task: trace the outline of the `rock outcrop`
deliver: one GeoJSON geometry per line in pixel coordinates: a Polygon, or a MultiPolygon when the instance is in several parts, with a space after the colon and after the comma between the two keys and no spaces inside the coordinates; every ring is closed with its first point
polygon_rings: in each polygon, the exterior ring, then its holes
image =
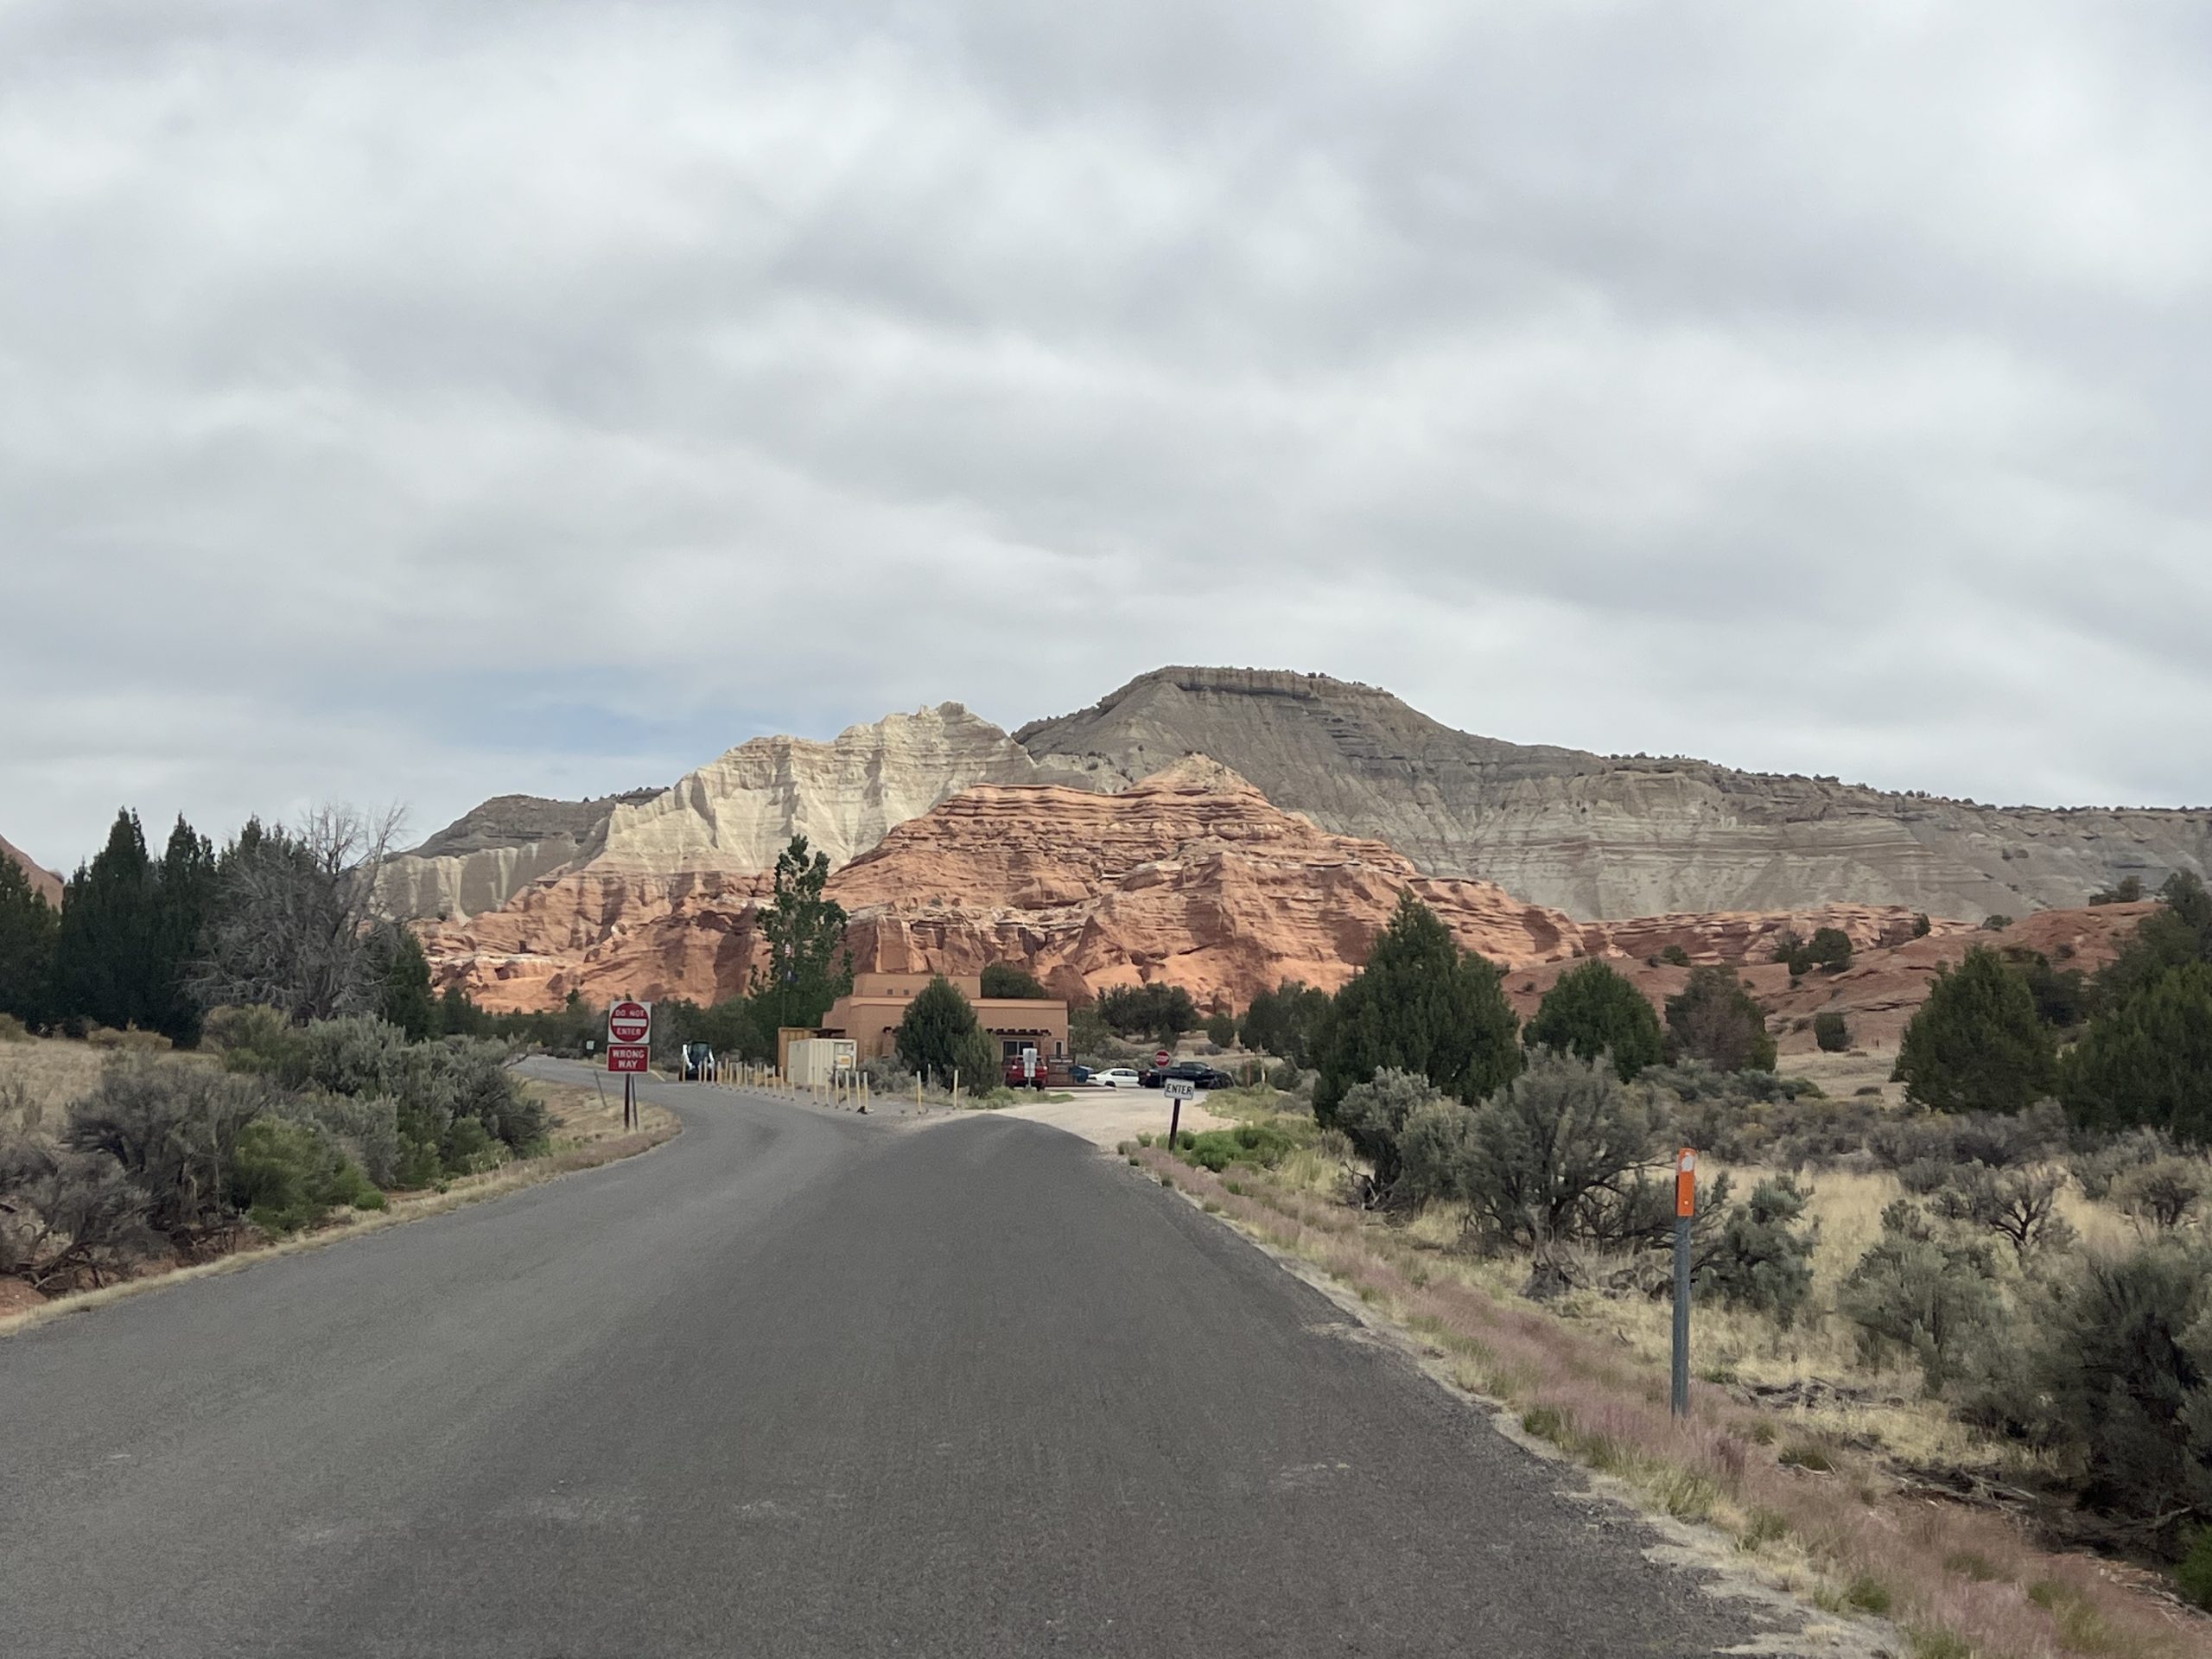
{"type": "Polygon", "coordinates": [[[32,888],[58,911],[62,900],[64,882],[60,875],[40,866],[3,837],[0,837],[0,856],[12,861],[24,871],[32,888]]]}
{"type": "Polygon", "coordinates": [[[1839,900],[1968,918],[2082,904],[2088,893],[2132,873],[2152,887],[2176,868],[2212,874],[2212,810],[2005,808],[1873,790],[1827,779],[1740,772],[1700,760],[1614,756],[1509,743],[1450,729],[1378,689],[1294,672],[1173,667],[1142,676],[1085,711],[1026,726],[1014,734],[1046,775],[1112,791],[1192,753],[1208,755],[1249,779],[1271,799],[1338,834],[1389,842],[1430,876],[1486,879],[1525,899],[1586,918],[1789,908],[1839,900]]]}
{"type": "Polygon", "coordinates": [[[768,868],[795,834],[841,864],[878,843],[888,830],[973,784],[1027,781],[1036,768],[1004,732],[953,702],[848,728],[829,743],[776,735],[751,740],[664,790],[645,790],[581,804],[510,796],[488,801],[416,849],[386,863],[379,896],[389,914],[455,921],[499,909],[537,881],[594,866],[642,876],[756,873],[768,868]]]}
{"type": "MultiPolygon", "coordinates": [[[[1436,910],[1465,946],[1522,969],[1626,951],[1651,955],[1680,942],[1699,959],[1737,961],[1770,950],[1778,931],[1840,925],[1862,946],[1910,935],[1911,912],[1862,906],[1588,925],[1517,899],[1491,882],[1426,876],[1387,844],[1334,835],[1275,806],[1247,781],[1212,762],[1186,760],[1113,795],[1055,785],[985,785],[968,790],[890,830],[877,847],[836,872],[829,890],[850,912],[856,965],[864,969],[975,973],[993,961],[1019,961],[1067,995],[1136,982],[1175,982],[1206,1003],[1240,1007],[1286,977],[1333,989],[1355,972],[1405,890],[1436,910]]],[[[765,885],[758,876],[696,872],[673,876],[626,872],[605,861],[535,883],[498,913],[426,934],[442,982],[462,983],[492,1008],[549,1007],[575,988],[594,1001],[620,994],[712,1001],[743,991],[758,959],[753,908],[765,885]]]]}

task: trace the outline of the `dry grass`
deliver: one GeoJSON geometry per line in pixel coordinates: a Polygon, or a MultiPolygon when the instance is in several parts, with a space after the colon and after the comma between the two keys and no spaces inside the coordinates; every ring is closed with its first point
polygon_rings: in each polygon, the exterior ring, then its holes
{"type": "MultiPolygon", "coordinates": [[[[1867,1444],[1956,1459],[1983,1454],[1938,1407],[1920,1402],[1916,1376],[1866,1375],[1836,1320],[1780,1333],[1767,1320],[1701,1310],[1696,1370],[1754,1380],[1850,1378],[1866,1399],[1778,1408],[1747,1402],[1707,1379],[1694,1384],[1693,1421],[1677,1425],[1667,1411],[1667,1306],[1583,1295],[1543,1309],[1515,1295],[1526,1264],[1486,1262],[1452,1250],[1463,1218],[1440,1206],[1402,1226],[1363,1215],[1341,1203],[1342,1166],[1306,1154],[1269,1173],[1235,1166],[1224,1180],[1153,1149],[1129,1149],[1135,1160],[1211,1212],[1321,1273],[1405,1332],[1452,1382],[1509,1409],[1525,1430],[1622,1482],[1655,1510],[1720,1528],[1769,1581],[1837,1612],[1885,1612],[1907,1630],[1918,1654],[2042,1659],[2070,1654],[2171,1657],[2212,1654],[2212,1623],[2134,1589],[2092,1559],[2040,1551],[2007,1516],[1929,1500],[1900,1484],[1867,1444]]],[[[1825,1297],[1878,1229],[1880,1210],[1898,1190],[1891,1177],[1824,1177],[1815,1205],[1823,1224],[1819,1295],[1825,1297]]]]}
{"type": "Polygon", "coordinates": [[[41,1039],[0,1044],[0,1131],[58,1127],[69,1105],[90,1091],[112,1051],[60,1039],[41,1039]]]}

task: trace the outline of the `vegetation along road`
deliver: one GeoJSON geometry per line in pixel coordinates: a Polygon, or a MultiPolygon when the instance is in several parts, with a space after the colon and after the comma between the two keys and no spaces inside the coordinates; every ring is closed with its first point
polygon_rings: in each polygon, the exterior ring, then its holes
{"type": "Polygon", "coordinates": [[[198,1654],[551,1656],[1126,1654],[1624,1656],[1702,1654],[1759,1640],[1752,1611],[1648,1559],[1644,1525],[1575,1490],[1575,1478],[1516,1446],[1241,1238],[1071,1135],[987,1116],[903,1125],[722,1090],[648,1087],[683,1115],[688,1133],[654,1154],[431,1219],[169,1288],[0,1340],[0,1601],[10,1659],[198,1654]]]}

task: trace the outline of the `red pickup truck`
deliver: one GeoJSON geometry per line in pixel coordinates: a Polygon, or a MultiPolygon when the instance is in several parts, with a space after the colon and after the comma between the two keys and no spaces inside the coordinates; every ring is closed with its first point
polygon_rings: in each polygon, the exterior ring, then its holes
{"type": "Polygon", "coordinates": [[[1033,1077],[1026,1071],[1027,1062],[1021,1055],[1007,1058],[1004,1065],[1004,1083],[1008,1088],[1018,1089],[1031,1087],[1042,1090],[1047,1088],[1050,1063],[1040,1055],[1033,1061],[1035,1068],[1033,1077]]]}

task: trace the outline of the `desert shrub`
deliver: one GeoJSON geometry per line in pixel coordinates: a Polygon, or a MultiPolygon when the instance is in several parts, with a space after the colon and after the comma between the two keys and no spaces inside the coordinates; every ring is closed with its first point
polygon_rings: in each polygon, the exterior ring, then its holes
{"type": "Polygon", "coordinates": [[[159,1249],[162,1242],[148,1224],[148,1197],[113,1156],[105,1152],[69,1150],[29,1136],[0,1135],[0,1274],[22,1278],[38,1289],[87,1277],[96,1285],[129,1263],[159,1249]]]}
{"type": "Polygon", "coordinates": [[[201,1045],[221,1055],[227,1069],[243,1072],[263,1072],[276,1071],[293,1031],[280,1012],[264,1004],[216,1007],[206,1015],[201,1045]]]}
{"type": "Polygon", "coordinates": [[[374,1016],[360,1015],[318,1021],[289,1034],[276,1061],[276,1076],[289,1088],[353,1098],[388,1099],[393,1102],[401,1147],[394,1168],[402,1185],[426,1185],[442,1173],[461,1173],[481,1163],[483,1154],[468,1131],[454,1139],[454,1123],[462,1117],[477,1121],[486,1139],[520,1155],[541,1149],[550,1131],[550,1118],[508,1067],[506,1046],[493,1039],[462,1037],[410,1044],[398,1027],[374,1016]]]}
{"type": "Polygon", "coordinates": [[[377,1096],[351,1097],[335,1095],[308,1095],[284,1098],[274,1103],[273,1109],[280,1117],[314,1127],[336,1144],[379,1187],[398,1187],[403,1148],[397,1101],[377,1096]]]}
{"type": "Polygon", "coordinates": [[[878,1056],[862,1062],[860,1069],[872,1094],[881,1096],[912,1096],[915,1075],[893,1056],[878,1056]]]}
{"type": "Polygon", "coordinates": [[[1972,1162],[1999,1170],[2048,1160],[2063,1154],[2067,1143],[2063,1116],[2046,1101],[2019,1115],[1982,1113],[1948,1114],[1923,1111],[1909,1114],[1878,1114],[1866,1143],[1877,1166],[1901,1173],[1931,1162],[1947,1166],[1972,1162]]]}
{"type": "Polygon", "coordinates": [[[2076,1149],[2068,1162],[2085,1197],[2094,1202],[2106,1200],[2117,1179],[2130,1170],[2173,1154],[2178,1150],[2171,1137],[2163,1130],[2139,1127],[2113,1135],[2092,1137],[2088,1145],[2076,1149]]]}
{"type": "Polygon", "coordinates": [[[2166,1156],[2125,1171],[2111,1184],[2110,1195],[2115,1205],[2125,1213],[2168,1231],[2180,1226],[2202,1202],[2212,1173],[2202,1160],[2166,1156]]]}
{"type": "Polygon", "coordinates": [[[2132,874],[2119,880],[2111,887],[2093,892],[2087,901],[2093,907],[2117,904],[2130,904],[2140,902],[2145,895],[2144,882],[2139,875],[2132,874]]]}
{"type": "Polygon", "coordinates": [[[1927,1393],[1939,1395],[1956,1379],[1972,1348],[1981,1341],[2002,1313],[1993,1264],[1986,1245],[1952,1240],[1939,1234],[1916,1204],[1903,1198],[1891,1204],[1882,1215],[1882,1236],[1856,1265],[1837,1292],[1837,1312],[1859,1329],[1862,1356],[1872,1363],[1882,1363],[1894,1352],[1908,1353],[1918,1362],[1927,1393]]]}
{"type": "Polygon", "coordinates": [[[0,1042],[16,1043],[33,1040],[31,1034],[20,1018],[11,1014],[0,1013],[0,1042]]]}
{"type": "Polygon", "coordinates": [[[1640,1081],[1654,1088],[1667,1108],[1675,1139],[1726,1163],[1776,1162],[1789,1168],[1827,1163],[1861,1149],[1879,1114],[1855,1103],[1829,1103],[1807,1081],[1758,1070],[1724,1073],[1702,1061],[1686,1060],[1675,1065],[1646,1069],[1640,1081]]]}
{"type": "Polygon", "coordinates": [[[1665,1005],[1670,1059],[1700,1059],[1724,1071],[1774,1069],[1776,1044],[1765,1029],[1764,1014],[1733,969],[1718,964],[1695,968],[1685,989],[1665,1005]]]}
{"type": "Polygon", "coordinates": [[[374,1015],[359,1014],[321,1020],[284,1033],[270,1052],[275,1078],[286,1089],[317,1090],[337,1095],[402,1097],[407,1087],[410,1044],[402,1030],[374,1015]]]}
{"type": "Polygon", "coordinates": [[[1944,1111],[2018,1112],[2050,1093],[2056,1078],[2056,1048],[2049,1028],[2040,1020],[2026,982],[1992,950],[1976,946],[1955,969],[1940,964],[1928,1000],[1910,1021],[1901,1042],[1895,1073],[1913,1101],[1944,1111]]]}
{"type": "Polygon", "coordinates": [[[2189,1545],[2175,1574],[2177,1586],[2187,1599],[2201,1609],[2212,1611],[2212,1527],[2197,1527],[2190,1536],[2189,1545]]]}
{"type": "Polygon", "coordinates": [[[1271,1086],[1282,1092],[1300,1092],[1310,1089],[1311,1075],[1292,1061],[1286,1060],[1278,1063],[1267,1071],[1267,1081],[1271,1086]]]}
{"type": "Polygon", "coordinates": [[[1659,961],[1668,965],[1687,967],[1691,965],[1691,958],[1687,948],[1678,942],[1665,946],[1659,954],[1659,961]]]}
{"type": "Polygon", "coordinates": [[[2163,1240],[2112,1260],[2088,1257],[2047,1285],[2024,1329],[2034,1333],[2033,1378],[2050,1428],[2074,1450],[2084,1471],[2081,1497],[2088,1508],[2113,1515],[2174,1521],[2177,1512],[2212,1513],[2212,1328],[2207,1328],[2207,1262],[2201,1253],[2163,1240]]]}
{"type": "Polygon", "coordinates": [[[1401,1136],[1408,1119],[1418,1109],[1445,1098],[1427,1077],[1419,1073],[1385,1067],[1377,1069],[1368,1081],[1353,1086],[1341,1097],[1329,1125],[1343,1132],[1356,1150],[1373,1164],[1377,1186],[1389,1188],[1402,1172],[1401,1136]]]}
{"type": "Polygon", "coordinates": [[[1760,1181],[1744,1204],[1729,1211],[1698,1272],[1698,1286],[1730,1305],[1767,1314],[1788,1329],[1810,1295],[1818,1224],[1804,1220],[1809,1192],[1788,1176],[1760,1181]]]}
{"type": "Polygon", "coordinates": [[[1807,966],[1839,973],[1849,966],[1853,959],[1853,949],[1849,937],[1840,929],[1832,926],[1817,928],[1805,948],[1804,959],[1807,966]]]}
{"type": "Polygon", "coordinates": [[[1522,1035],[1529,1048],[1549,1048],[1591,1060],[1608,1054],[1624,1083],[1664,1058],[1665,1039],[1658,1016],[1649,1000],[1627,979],[1602,960],[1592,959],[1563,974],[1545,996],[1522,1035]]]}
{"type": "Polygon", "coordinates": [[[1847,1051],[1852,1043],[1847,1018],[1841,1012],[1828,1010],[1815,1014],[1813,1027],[1816,1046],[1823,1052],[1840,1052],[1847,1051]]]}
{"type": "Polygon", "coordinates": [[[446,1173],[455,1174],[482,1173],[496,1166],[501,1157],[499,1143],[480,1119],[466,1115],[454,1116],[448,1125],[438,1147],[441,1165],[446,1173]]]}
{"type": "Polygon", "coordinates": [[[229,1171],[238,1134],[270,1106],[274,1096],[263,1084],[197,1065],[123,1054],[107,1064],[92,1093],[74,1107],[62,1135],[65,1145],[79,1152],[101,1152],[111,1156],[146,1197],[149,1224],[174,1239],[183,1239],[230,1219],[229,1171]]]}
{"type": "Polygon", "coordinates": [[[1516,1018],[1505,997],[1497,969],[1483,958],[1463,950],[1441,920],[1408,891],[1359,973],[1338,993],[1317,1041],[1316,1113],[1325,1125],[1332,1122],[1348,1090],[1373,1078],[1378,1068],[1420,1073],[1446,1094],[1471,1104],[1514,1077],[1522,1065],[1516,1018]]]}
{"type": "Polygon", "coordinates": [[[2016,1258],[2024,1258],[2031,1248],[2061,1249],[2074,1240],[2073,1228],[2056,1212],[2056,1205],[2065,1179],[2055,1169],[2018,1167],[1999,1171],[1976,1161],[1951,1168],[1945,1180],[1932,1192],[1935,1208],[1948,1218],[1993,1232],[2012,1247],[2016,1258]]]}
{"type": "Polygon", "coordinates": [[[311,1124],[269,1114],[246,1125],[238,1134],[232,1166],[232,1201],[266,1231],[290,1232],[321,1223],[339,1205],[373,1209],[383,1206],[383,1195],[336,1143],[311,1124]]]}
{"type": "Polygon", "coordinates": [[[1433,1092],[1407,1115],[1399,1140],[1402,1172],[1400,1184],[1405,1195],[1416,1201],[1464,1198],[1469,1194],[1478,1120],[1476,1110],[1433,1092]]]}
{"type": "Polygon", "coordinates": [[[1610,1065],[1547,1052],[1534,1057],[1528,1070],[1471,1114],[1458,1180],[1460,1194],[1471,1205],[1475,1228],[1493,1244],[1518,1246],[1580,1241],[1606,1247],[1631,1246],[1669,1236],[1674,1224],[1671,1184],[1654,1177],[1666,1160],[1666,1115],[1649,1089],[1623,1084],[1610,1065]]]}
{"type": "Polygon", "coordinates": [[[1269,1168],[1301,1145],[1301,1137],[1287,1126],[1273,1122],[1242,1123],[1234,1128],[1180,1135],[1178,1152],[1187,1162],[1200,1165],[1218,1174],[1232,1163],[1243,1163],[1269,1168]]]}

